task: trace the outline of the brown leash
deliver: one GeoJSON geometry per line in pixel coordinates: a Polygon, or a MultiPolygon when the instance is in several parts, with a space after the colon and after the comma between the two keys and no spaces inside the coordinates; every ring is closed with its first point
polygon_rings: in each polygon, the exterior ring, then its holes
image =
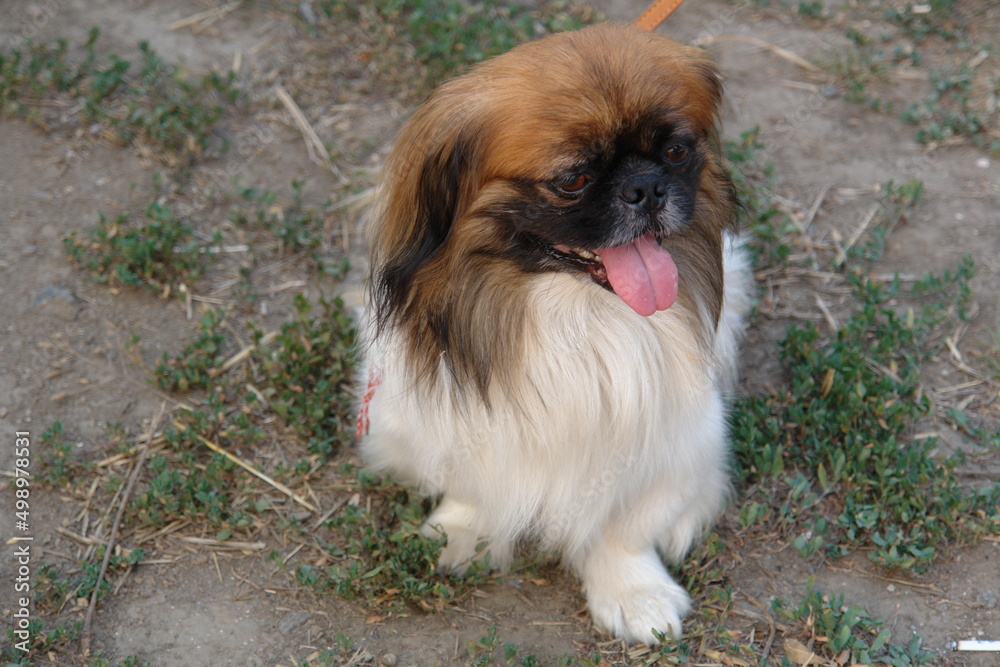
{"type": "Polygon", "coordinates": [[[633,22],[634,26],[642,30],[649,31],[653,31],[675,10],[682,4],[683,0],[653,0],[649,7],[633,22]]]}

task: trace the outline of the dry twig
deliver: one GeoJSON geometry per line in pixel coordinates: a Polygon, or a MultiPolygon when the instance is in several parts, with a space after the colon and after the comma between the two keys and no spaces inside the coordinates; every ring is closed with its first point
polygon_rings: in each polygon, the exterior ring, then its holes
{"type": "Polygon", "coordinates": [[[210,375],[214,377],[226,372],[246,360],[250,356],[252,352],[259,348],[267,345],[275,339],[278,333],[277,331],[272,331],[262,337],[259,343],[248,345],[225,361],[217,370],[210,371],[210,375]]]}
{"type": "MultiPolygon", "coordinates": [[[[216,444],[205,438],[199,434],[191,432],[191,434],[209,448],[217,453],[222,455],[260,479],[286,495],[299,504],[313,512],[319,512],[318,508],[308,501],[302,498],[285,485],[269,477],[241,459],[226,451],[216,444]]],[[[185,430],[185,427],[179,422],[175,422],[175,425],[178,429],[185,430]]]]}
{"type": "Polygon", "coordinates": [[[820,68],[794,53],[776,45],[770,43],[758,38],[746,35],[737,35],[730,34],[726,35],[710,36],[700,38],[694,41],[695,45],[703,47],[717,42],[728,41],[734,41],[748,43],[768,51],[810,72],[818,72],[820,68]]]}
{"type": "Polygon", "coordinates": [[[156,417],[151,423],[145,439],[147,443],[133,467],[126,487],[120,499],[117,513],[109,535],[103,559],[85,617],[81,640],[82,652],[84,656],[90,656],[90,647],[93,616],[96,606],[98,594],[100,590],[100,582],[104,579],[115,543],[117,533],[130,496],[134,489],[145,460],[150,450],[149,444],[153,441],[153,436],[166,411],[166,404],[162,402],[159,411],[156,417]]]}
{"type": "Polygon", "coordinates": [[[277,85],[274,92],[282,103],[291,114],[304,137],[309,158],[319,166],[326,166],[341,183],[349,183],[333,162],[325,146],[313,128],[304,114],[294,100],[282,86],[277,85]]]}
{"type": "Polygon", "coordinates": [[[834,263],[839,266],[844,264],[847,259],[847,253],[858,241],[874,220],[880,208],[879,204],[874,204],[851,237],[845,245],[837,248],[837,256],[834,263]]]}
{"type": "Polygon", "coordinates": [[[839,329],[839,323],[826,304],[820,295],[816,293],[815,298],[817,306],[821,311],[832,333],[836,333],[839,329]]]}
{"type": "Polygon", "coordinates": [[[252,542],[226,541],[207,538],[203,538],[191,536],[181,536],[179,539],[185,542],[217,549],[242,551],[247,550],[258,551],[266,548],[266,543],[262,542],[252,542]]]}
{"type": "Polygon", "coordinates": [[[235,0],[227,4],[197,13],[183,19],[178,20],[171,23],[167,26],[167,31],[174,31],[189,26],[193,26],[193,31],[197,32],[220,20],[239,7],[243,0],[235,0]]]}

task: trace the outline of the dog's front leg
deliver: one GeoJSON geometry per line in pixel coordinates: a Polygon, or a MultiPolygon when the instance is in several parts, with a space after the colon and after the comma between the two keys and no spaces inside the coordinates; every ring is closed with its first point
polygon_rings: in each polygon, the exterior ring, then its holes
{"type": "Polygon", "coordinates": [[[625,640],[654,644],[658,643],[653,631],[676,637],[681,635],[681,619],[689,610],[691,605],[689,595],[671,578],[653,544],[638,551],[621,542],[606,539],[597,541],[588,551],[577,568],[583,582],[589,609],[595,624],[625,640]]]}
{"type": "Polygon", "coordinates": [[[447,541],[438,560],[438,570],[463,575],[473,562],[477,562],[490,569],[502,568],[510,561],[511,549],[502,542],[491,543],[492,531],[482,512],[473,503],[456,500],[454,496],[446,494],[439,505],[426,520],[421,530],[425,536],[436,538],[445,537],[447,541]]]}

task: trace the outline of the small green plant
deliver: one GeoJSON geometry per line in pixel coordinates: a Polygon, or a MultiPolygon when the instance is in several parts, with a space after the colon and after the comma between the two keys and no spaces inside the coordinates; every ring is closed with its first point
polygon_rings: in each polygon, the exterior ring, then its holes
{"type": "MultiPolygon", "coordinates": [[[[963,490],[954,474],[963,456],[937,457],[934,440],[909,441],[916,420],[930,416],[931,405],[920,389],[923,366],[952,327],[968,317],[974,266],[968,257],[954,270],[917,280],[909,294],[901,290],[898,280],[880,281],[867,277],[868,268],[882,256],[888,235],[921,199],[921,182],[887,183],[864,236],[854,237],[840,248],[831,266],[850,287],[852,310],[849,320],[826,339],[814,324],[792,325],[778,348],[789,383],[771,394],[744,398],[735,403],[731,421],[739,473],[751,490],[739,512],[739,523],[745,530],[760,525],[783,526],[794,549],[807,558],[819,553],[837,556],[859,547],[868,548],[871,558],[884,566],[923,569],[937,557],[943,544],[970,541],[1000,526],[1000,485],[963,490]]],[[[747,176],[763,171],[755,164],[756,135],[751,131],[739,143],[726,145],[729,161],[741,169],[733,177],[744,198],[756,266],[767,270],[791,262],[790,247],[804,231],[788,225],[787,216],[774,210],[765,178],[747,176]]],[[[818,266],[817,254],[794,259],[818,266]]]]}
{"type": "MultiPolygon", "coordinates": [[[[51,563],[41,562],[34,574],[33,589],[35,594],[36,608],[41,614],[57,614],[70,599],[89,598],[97,585],[97,578],[104,553],[104,547],[100,546],[94,553],[93,558],[81,562],[79,567],[65,573],[51,563]]],[[[143,549],[137,548],[118,554],[112,553],[107,572],[111,574],[125,572],[146,557],[143,549]]],[[[101,581],[98,590],[98,600],[103,599],[112,588],[107,574],[105,579],[101,581]]]]}
{"type": "Polygon", "coordinates": [[[43,483],[58,488],[64,488],[80,482],[80,474],[87,469],[87,463],[81,460],[75,455],[71,444],[63,440],[63,427],[61,421],[55,421],[41,433],[39,441],[42,446],[38,460],[40,471],[35,474],[35,479],[43,483]]]}
{"type": "MultiPolygon", "coordinates": [[[[350,393],[355,363],[356,332],[341,300],[320,301],[318,315],[311,315],[314,308],[301,294],[295,298],[296,318],[285,324],[275,338],[273,347],[258,347],[254,355],[264,379],[262,393],[271,409],[302,437],[308,439],[310,450],[325,457],[352,438],[352,397],[350,393]]],[[[258,330],[253,333],[254,342],[259,344],[264,334],[258,330]]]]}
{"type": "Polygon", "coordinates": [[[797,7],[797,11],[798,15],[808,18],[817,19],[822,18],[824,9],[823,2],[816,0],[810,1],[800,0],[797,7]]]}
{"type": "Polygon", "coordinates": [[[902,56],[889,52],[885,43],[855,30],[849,30],[846,35],[852,43],[843,49],[825,54],[819,60],[823,66],[840,80],[844,98],[851,102],[863,104],[877,110],[886,110],[890,105],[870,90],[874,85],[888,80],[894,65],[902,56]]]}
{"type": "Polygon", "coordinates": [[[190,408],[179,413],[163,435],[178,457],[154,456],[148,463],[149,476],[146,487],[133,502],[129,516],[141,524],[160,526],[180,518],[195,517],[219,531],[220,540],[249,527],[254,516],[271,508],[267,501],[253,501],[255,481],[219,452],[207,453],[206,439],[224,448],[252,445],[263,438],[262,424],[274,413],[304,441],[312,456],[292,465],[281,465],[268,473],[278,479],[294,479],[316,468],[352,436],[350,387],[354,368],[354,328],[340,301],[320,301],[319,312],[300,294],[294,301],[296,317],[278,331],[266,336],[251,323],[252,350],[244,366],[224,370],[222,352],[228,341],[222,329],[225,313],[209,310],[199,321],[199,335],[175,357],[165,355],[152,374],[152,381],[165,390],[181,392],[205,391],[190,408]]]}
{"type": "Polygon", "coordinates": [[[333,564],[321,569],[308,564],[299,564],[294,573],[300,584],[324,590],[330,590],[347,599],[359,601],[374,609],[404,609],[411,604],[428,610],[442,608],[485,579],[484,571],[475,567],[462,578],[448,576],[436,572],[436,562],[446,540],[423,535],[419,529],[425,514],[421,502],[399,487],[385,486],[378,490],[385,498],[384,513],[376,515],[362,508],[349,504],[331,520],[331,526],[338,539],[325,547],[336,560],[333,564]]]}
{"type": "MultiPolygon", "coordinates": [[[[122,82],[127,91],[122,96],[120,106],[102,114],[98,108],[92,114],[98,118],[104,115],[126,143],[140,137],[182,155],[194,156],[200,154],[208,145],[209,133],[222,116],[226,104],[235,101],[236,91],[230,85],[231,79],[211,72],[191,82],[180,77],[174,67],[167,64],[143,41],[138,44],[141,59],[139,75],[134,82],[122,82]]],[[[120,70],[119,81],[129,68],[129,63],[112,56],[113,66],[120,70]]]]}
{"type": "MultiPolygon", "coordinates": [[[[248,486],[250,482],[236,465],[221,455],[213,453],[204,464],[194,450],[183,450],[181,454],[182,466],[173,465],[161,454],[152,457],[147,464],[149,472],[145,488],[129,505],[129,519],[141,525],[162,526],[179,519],[197,519],[220,532],[230,534],[244,529],[252,523],[251,510],[247,506],[251,490],[248,486]]],[[[172,431],[167,437],[172,441],[180,437],[172,431]]]]}
{"type": "Polygon", "coordinates": [[[947,281],[928,278],[918,285],[917,294],[926,299],[930,287],[937,287],[936,300],[919,317],[910,309],[902,315],[887,305],[899,295],[899,286],[856,276],[850,280],[861,309],[826,343],[813,325],[791,327],[779,350],[790,378],[787,389],[774,396],[745,398],[737,403],[731,420],[742,479],[761,483],[740,515],[748,524],[764,518],[800,528],[794,544],[800,552],[811,553],[823,546],[828,554],[841,555],[854,546],[869,546],[872,559],[889,567],[924,568],[938,555],[938,544],[973,539],[1000,526],[1000,486],[964,492],[952,473],[961,460],[960,454],[943,460],[932,456],[934,441],[907,442],[906,434],[917,418],[926,414],[930,406],[919,390],[919,378],[934,328],[942,321],[941,311],[962,312],[961,294],[967,296],[972,262],[968,259],[947,281]],[[838,503],[823,502],[830,494],[839,497],[838,503]]]}
{"type": "Polygon", "coordinates": [[[110,222],[101,214],[98,226],[89,231],[86,241],[73,232],[63,239],[65,248],[70,257],[90,271],[96,281],[103,284],[132,287],[144,286],[166,295],[177,292],[177,288],[194,282],[206,268],[207,259],[187,222],[166,205],[154,200],[146,207],[141,216],[123,213],[110,222]]]}
{"type": "Polygon", "coordinates": [[[930,80],[933,88],[932,94],[925,100],[913,103],[899,115],[904,121],[919,126],[915,138],[922,143],[936,142],[956,137],[962,137],[979,140],[988,127],[988,123],[977,106],[980,102],[973,93],[973,74],[967,67],[963,67],[949,74],[932,72],[930,80]]]}
{"type": "Polygon", "coordinates": [[[272,191],[262,191],[255,188],[244,188],[239,191],[238,203],[231,206],[228,217],[231,222],[240,228],[267,232],[266,237],[260,241],[274,246],[273,250],[279,253],[305,253],[315,267],[325,274],[338,278],[346,273],[347,267],[345,258],[333,259],[321,251],[326,215],[323,208],[306,206],[303,202],[302,193],[303,181],[296,180],[291,183],[292,203],[283,207],[276,204],[277,195],[272,191]]]}
{"type": "Polygon", "coordinates": [[[29,652],[27,656],[15,646],[22,641],[11,629],[5,629],[5,634],[9,640],[0,647],[0,658],[7,660],[8,664],[21,665],[28,667],[34,664],[33,660],[34,656],[51,651],[65,650],[81,637],[83,626],[83,620],[75,621],[67,625],[58,625],[46,629],[44,622],[36,617],[29,621],[27,630],[29,634],[29,652]]]}
{"type": "Polygon", "coordinates": [[[177,357],[171,357],[165,353],[153,372],[152,378],[156,385],[165,391],[184,392],[209,388],[223,361],[221,353],[227,337],[219,330],[225,318],[225,311],[210,310],[199,319],[199,332],[195,340],[186,346],[177,357]]]}
{"type": "Polygon", "coordinates": [[[85,47],[88,51],[88,59],[80,66],[74,66],[67,60],[68,42],[61,38],[53,44],[26,43],[23,49],[15,49],[8,53],[0,53],[0,98],[2,105],[0,111],[16,115],[28,115],[29,107],[24,103],[29,99],[41,97],[50,92],[64,93],[76,89],[87,75],[87,67],[93,62],[92,45],[97,36],[93,31],[85,47]]]}
{"type": "Polygon", "coordinates": [[[349,2],[345,0],[323,0],[322,10],[329,16],[366,27],[379,49],[395,62],[415,62],[419,71],[417,77],[427,89],[482,60],[506,51],[523,42],[538,38],[547,33],[575,29],[594,19],[591,12],[573,10],[562,4],[546,1],[533,10],[522,4],[501,0],[488,0],[471,4],[450,0],[419,0],[415,2],[403,2],[399,0],[367,0],[363,2],[349,2]]]}
{"type": "Polygon", "coordinates": [[[497,631],[495,623],[488,628],[487,633],[475,641],[471,640],[467,642],[466,649],[467,655],[470,660],[470,665],[477,666],[485,666],[492,665],[494,655],[499,648],[499,641],[497,637],[497,631]]]}
{"type": "Polygon", "coordinates": [[[956,13],[956,0],[931,0],[927,2],[909,2],[894,4],[885,12],[886,18],[902,27],[918,41],[922,41],[932,34],[936,34],[945,39],[953,39],[957,36],[954,28],[956,13]]]}
{"type": "Polygon", "coordinates": [[[842,594],[831,598],[814,588],[814,581],[810,578],[805,596],[797,606],[792,606],[778,599],[773,600],[772,609],[779,618],[796,622],[805,621],[810,634],[809,645],[818,658],[818,662],[832,661],[849,664],[874,664],[918,666],[928,664],[935,658],[934,654],[921,649],[922,639],[916,634],[906,646],[889,644],[891,630],[882,627],[882,621],[874,619],[858,606],[845,607],[842,594]]]}
{"type": "MultiPolygon", "coordinates": [[[[491,665],[498,664],[497,660],[502,658],[502,665],[519,665],[523,667],[539,667],[540,663],[535,655],[531,654],[524,656],[518,661],[518,648],[513,642],[505,642],[501,645],[495,623],[491,624],[484,635],[476,640],[469,640],[466,644],[466,653],[469,665],[486,667],[491,665]]],[[[568,656],[564,656],[557,664],[561,665],[580,664],[568,656]]]]}
{"type": "Polygon", "coordinates": [[[46,614],[57,612],[66,602],[74,591],[75,587],[70,579],[63,576],[57,567],[51,563],[41,562],[34,574],[33,588],[35,595],[35,601],[36,609],[41,613],[46,614]]]}
{"type": "Polygon", "coordinates": [[[764,146],[759,142],[759,126],[741,134],[740,141],[727,141],[723,147],[727,161],[733,168],[729,171],[742,205],[740,210],[741,224],[749,232],[747,246],[755,267],[762,269],[783,264],[792,253],[792,247],[789,240],[794,237],[797,229],[787,214],[772,204],[774,172],[769,166],[758,164],[758,154],[764,146]]]}
{"type": "Polygon", "coordinates": [[[95,45],[101,33],[94,27],[83,45],[84,56],[77,64],[69,57],[67,41],[60,39],[53,45],[28,42],[22,48],[0,54],[0,112],[30,117],[37,112],[30,101],[52,97],[70,98],[69,106],[80,110],[64,117],[109,126],[125,143],[140,139],[167,150],[161,152],[170,162],[187,162],[207,148],[211,131],[227,107],[236,100],[237,92],[231,85],[231,79],[214,73],[191,79],[183,78],[177,69],[167,64],[144,41],[138,44],[139,67],[135,75],[131,61],[113,53],[102,59],[96,54],[95,45]]]}
{"type": "Polygon", "coordinates": [[[870,266],[882,258],[888,237],[899,223],[905,220],[907,216],[917,205],[920,201],[923,190],[923,182],[913,179],[903,183],[887,182],[882,191],[878,208],[873,215],[864,238],[852,246],[841,256],[835,259],[836,268],[847,266],[870,266]]]}

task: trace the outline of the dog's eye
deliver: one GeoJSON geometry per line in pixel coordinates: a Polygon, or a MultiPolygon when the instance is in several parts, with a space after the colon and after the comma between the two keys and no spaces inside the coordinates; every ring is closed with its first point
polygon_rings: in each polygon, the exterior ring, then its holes
{"type": "Polygon", "coordinates": [[[588,174],[582,173],[577,174],[571,174],[555,182],[556,187],[561,191],[570,194],[578,194],[591,182],[591,178],[588,174]]]}
{"type": "Polygon", "coordinates": [[[682,164],[688,159],[689,151],[687,147],[681,144],[677,144],[668,149],[665,154],[666,159],[673,165],[678,165],[682,164]]]}

